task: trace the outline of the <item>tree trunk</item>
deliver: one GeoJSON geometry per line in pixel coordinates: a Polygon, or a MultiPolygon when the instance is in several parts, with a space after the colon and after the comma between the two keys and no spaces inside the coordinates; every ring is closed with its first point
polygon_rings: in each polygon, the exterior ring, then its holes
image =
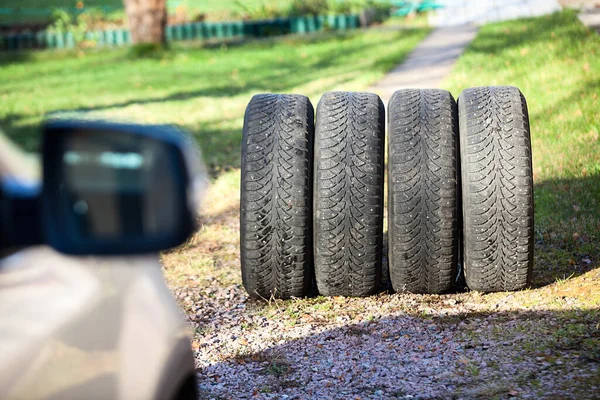
{"type": "Polygon", "coordinates": [[[145,43],[162,44],[166,43],[165,30],[167,19],[166,0],[124,0],[125,8],[131,33],[132,44],[138,44],[145,43]]]}

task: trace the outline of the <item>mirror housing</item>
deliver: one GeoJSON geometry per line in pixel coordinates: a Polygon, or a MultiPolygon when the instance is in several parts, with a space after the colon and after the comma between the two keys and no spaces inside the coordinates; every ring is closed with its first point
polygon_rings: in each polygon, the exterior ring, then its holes
{"type": "Polygon", "coordinates": [[[42,234],[46,243],[60,252],[76,255],[117,255],[156,252],[177,246],[185,242],[196,229],[201,196],[207,180],[198,149],[190,138],[178,129],[170,126],[125,124],[97,121],[56,120],[47,122],[43,127],[43,186],[41,198],[42,234]]]}

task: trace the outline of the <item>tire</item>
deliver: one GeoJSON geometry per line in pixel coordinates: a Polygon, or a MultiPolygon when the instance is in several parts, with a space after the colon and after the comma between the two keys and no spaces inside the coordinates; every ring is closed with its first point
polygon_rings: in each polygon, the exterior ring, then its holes
{"type": "Polygon", "coordinates": [[[422,90],[410,89],[395,92],[388,105],[388,130],[388,235],[390,278],[395,292],[404,292],[434,294],[451,290],[456,277],[459,227],[457,194],[458,136],[458,114],[455,100],[448,91],[432,89],[422,90]]]}
{"type": "Polygon", "coordinates": [[[532,159],[528,113],[525,98],[516,87],[478,87],[464,90],[458,98],[461,159],[463,211],[463,250],[466,284],[472,290],[486,292],[520,290],[530,285],[533,265],[533,231],[534,217],[532,159]]]}
{"type": "Polygon", "coordinates": [[[381,278],[383,233],[383,197],[385,122],[385,113],[383,104],[377,95],[369,93],[331,92],[324,94],[317,108],[315,135],[315,171],[314,206],[316,214],[314,224],[315,264],[315,276],[319,293],[326,296],[365,296],[373,294],[379,289],[381,278]]]}
{"type": "Polygon", "coordinates": [[[241,185],[241,244],[241,264],[243,284],[250,297],[263,299],[301,297],[308,293],[312,279],[312,174],[314,127],[314,109],[306,96],[293,95],[259,94],[252,98],[246,110],[243,129],[241,185]]]}

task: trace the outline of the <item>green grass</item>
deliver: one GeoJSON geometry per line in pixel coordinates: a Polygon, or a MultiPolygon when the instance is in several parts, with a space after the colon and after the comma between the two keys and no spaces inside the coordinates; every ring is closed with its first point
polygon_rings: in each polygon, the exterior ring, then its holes
{"type": "MultiPolygon", "coordinates": [[[[190,17],[199,14],[204,14],[212,19],[225,19],[234,17],[244,10],[240,5],[241,2],[248,8],[252,9],[260,7],[264,4],[274,5],[283,8],[287,7],[291,2],[291,0],[265,0],[245,0],[241,1],[235,0],[167,0],[168,9],[170,13],[184,10],[190,17]]],[[[0,8],[25,9],[46,9],[63,8],[72,9],[77,6],[78,0],[4,0],[0,8]]],[[[113,9],[121,9],[108,13],[111,19],[124,17],[123,6],[123,0],[81,0],[85,8],[100,7],[107,7],[113,9]]],[[[44,22],[48,20],[48,17],[34,15],[22,13],[17,13],[10,15],[0,15],[0,24],[24,23],[33,22],[44,22]]]]}
{"type": "MultiPolygon", "coordinates": [[[[12,8],[16,9],[21,8],[58,8],[63,7],[72,8],[76,7],[78,0],[49,0],[51,1],[43,0],[5,0],[1,3],[3,8],[12,8]]],[[[123,7],[123,0],[82,0],[85,6],[89,7],[100,6],[119,7],[123,7]]]]}
{"type": "MultiPolygon", "coordinates": [[[[223,11],[236,10],[240,9],[238,0],[167,0],[170,7],[174,7],[180,5],[200,10],[213,11],[223,11]]],[[[62,7],[67,8],[75,8],[79,0],[4,0],[2,3],[2,8],[58,8],[62,7]]],[[[123,0],[80,0],[87,7],[105,6],[119,8],[123,7],[123,0]]],[[[264,0],[244,0],[243,3],[250,6],[263,4],[264,0]]],[[[283,5],[287,5],[291,0],[270,0],[268,1],[283,5]]]]}
{"type": "Polygon", "coordinates": [[[379,78],[405,56],[426,34],[426,28],[392,32],[357,32],[345,34],[323,34],[307,37],[292,37],[211,48],[193,47],[179,47],[159,58],[129,59],[125,49],[92,51],[80,57],[70,52],[42,52],[17,55],[0,55],[0,96],[3,106],[0,110],[0,126],[6,134],[28,150],[36,150],[39,137],[39,125],[46,113],[77,110],[90,112],[98,115],[151,123],[169,123],[181,125],[195,136],[203,149],[206,161],[214,172],[238,167],[242,120],[245,107],[253,94],[264,92],[296,92],[311,96],[316,103],[323,92],[334,88],[363,89],[379,78]]]}
{"type": "Polygon", "coordinates": [[[541,18],[494,24],[483,27],[475,40],[461,58],[445,85],[456,97],[465,87],[485,85],[511,85],[519,87],[527,98],[531,125],[535,190],[536,280],[538,285],[550,283],[563,276],[578,275],[598,265],[600,255],[600,138],[600,36],[586,29],[571,11],[541,18]]]}

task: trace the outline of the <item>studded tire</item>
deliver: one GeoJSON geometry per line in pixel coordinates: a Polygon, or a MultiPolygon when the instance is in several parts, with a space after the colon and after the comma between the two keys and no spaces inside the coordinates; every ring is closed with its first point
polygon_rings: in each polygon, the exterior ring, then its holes
{"type": "Polygon", "coordinates": [[[243,129],[241,185],[241,244],[241,264],[243,285],[251,297],[265,299],[299,297],[307,295],[312,283],[312,179],[314,122],[313,106],[307,97],[296,95],[258,94],[252,98],[246,110],[243,129]]]}
{"type": "Polygon", "coordinates": [[[532,159],[529,120],[526,101],[519,89],[512,87],[477,87],[464,90],[459,98],[460,153],[461,157],[463,212],[463,252],[466,284],[472,290],[487,292],[520,290],[530,285],[533,265],[533,231],[534,217],[532,159]]]}
{"type": "Polygon", "coordinates": [[[320,294],[328,296],[365,296],[373,294],[379,289],[381,278],[383,234],[383,199],[385,110],[380,98],[373,93],[330,92],[324,94],[317,108],[315,135],[315,178],[314,199],[315,217],[314,224],[315,272],[317,287],[320,294]]]}
{"type": "Polygon", "coordinates": [[[455,100],[448,91],[433,89],[408,89],[395,92],[388,105],[388,237],[390,280],[395,291],[403,292],[435,294],[451,290],[456,277],[459,225],[457,193],[458,139],[458,114],[455,100]]]}

